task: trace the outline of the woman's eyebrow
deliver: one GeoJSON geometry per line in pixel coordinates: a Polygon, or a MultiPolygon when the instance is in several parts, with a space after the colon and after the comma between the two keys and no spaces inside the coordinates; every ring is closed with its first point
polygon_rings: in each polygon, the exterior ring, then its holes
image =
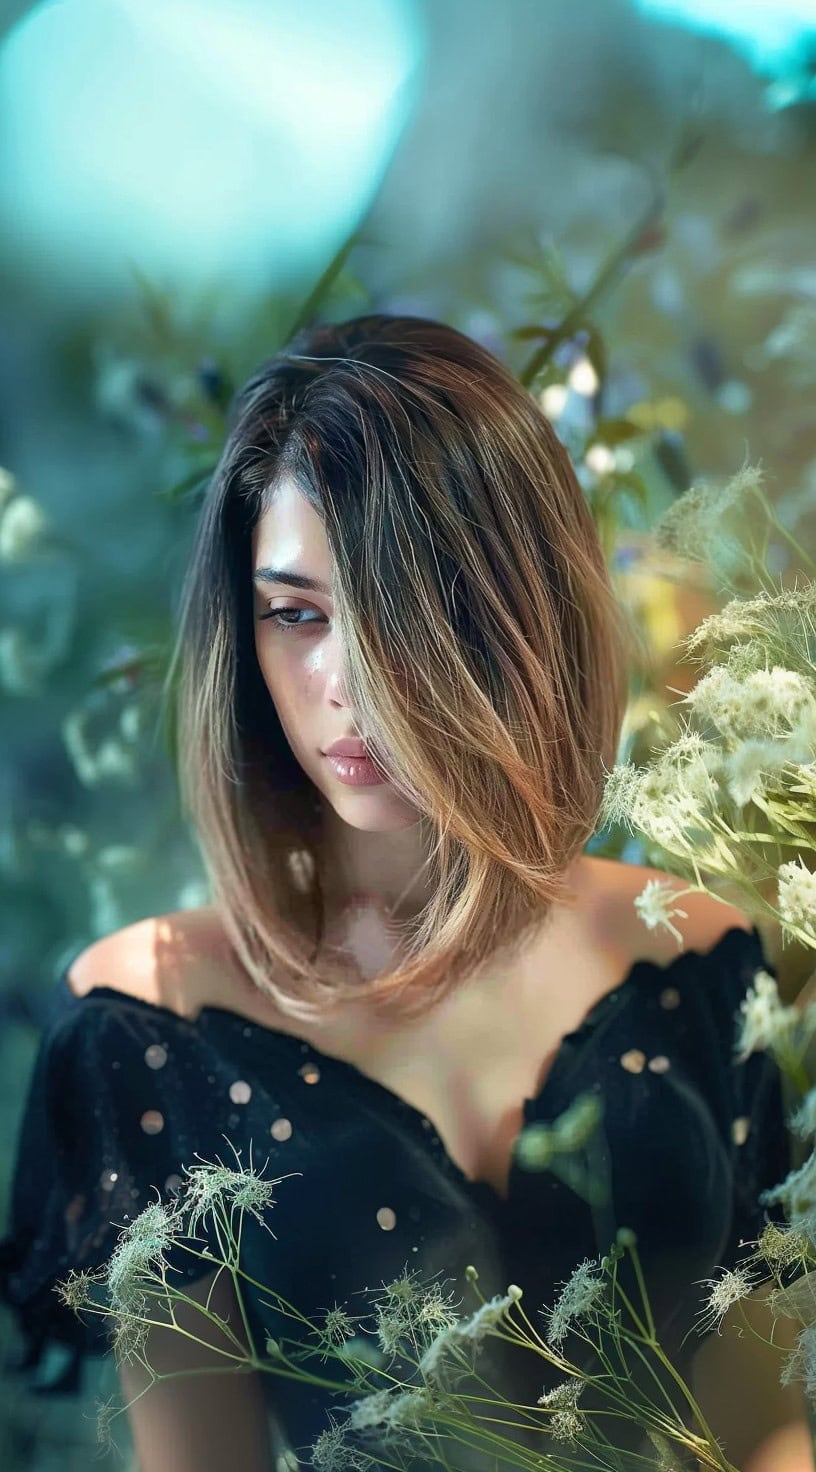
{"type": "Polygon", "coordinates": [[[253,583],[279,583],[305,590],[318,592],[330,598],[332,593],[329,588],[324,582],[293,570],[279,569],[268,567],[258,567],[253,574],[253,583]]]}

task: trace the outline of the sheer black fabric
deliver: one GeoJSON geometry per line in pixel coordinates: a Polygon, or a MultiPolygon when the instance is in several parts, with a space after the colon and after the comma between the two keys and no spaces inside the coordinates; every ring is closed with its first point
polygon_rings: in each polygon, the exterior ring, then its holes
{"type": "MultiPolygon", "coordinates": [[[[702,1306],[700,1281],[737,1262],[768,1219],[759,1194],[786,1176],[789,1157],[779,1070],[763,1052],[733,1061],[737,1011],[758,967],[771,971],[757,930],[734,927],[707,952],[684,950],[665,966],[641,959],[562,1041],[538,1096],[524,1102],[525,1122],[556,1119],[581,1092],[598,1091],[604,1104],[600,1164],[608,1183],[608,1205],[593,1209],[556,1175],[512,1167],[507,1201],[485,1183],[471,1183],[451,1160],[428,1118],[354,1066],[224,1008],[206,1006],[194,1021],[106,986],[76,998],[61,973],[55,985],[22,1119],[6,1235],[0,1243],[0,1298],[14,1309],[24,1348],[17,1369],[38,1394],[75,1393],[84,1357],[109,1352],[105,1319],[76,1313],[61,1302],[53,1284],[71,1270],[97,1267],[112,1254],[120,1228],[153,1200],[170,1200],[184,1169],[204,1160],[263,1167],[266,1178],[283,1177],[267,1217],[274,1236],[246,1216],[242,1249],[244,1266],[318,1324],[335,1304],[355,1315],[371,1311],[363,1293],[414,1269],[424,1281],[436,1273],[466,1313],[478,1306],[463,1271],[475,1264],[485,1297],[521,1284],[526,1314],[543,1329],[538,1310],[550,1305],[579,1262],[606,1253],[620,1225],[636,1231],[662,1341],[686,1371],[702,1339],[687,1335],[702,1306]],[[41,1384],[45,1348],[55,1342],[70,1347],[69,1368],[53,1382],[41,1384]]],[[[264,1376],[299,1455],[328,1425],[337,1396],[264,1376]]],[[[549,1383],[542,1360],[516,1350],[514,1398],[533,1404],[549,1383]]],[[[248,1291],[247,1308],[257,1339],[294,1332],[248,1291]]],[[[212,1270],[212,1264],[175,1249],[170,1263],[190,1280],[212,1270]]]]}

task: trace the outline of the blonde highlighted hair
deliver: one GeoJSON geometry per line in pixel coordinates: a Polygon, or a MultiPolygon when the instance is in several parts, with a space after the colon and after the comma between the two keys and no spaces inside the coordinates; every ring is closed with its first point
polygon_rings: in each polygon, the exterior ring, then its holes
{"type": "Polygon", "coordinates": [[[615,760],[626,701],[633,634],[614,592],[592,514],[566,452],[535,399],[491,352],[446,324],[417,317],[376,314],[306,330],[256,370],[231,405],[227,439],[201,509],[184,585],[167,690],[173,704],[181,798],[197,835],[216,907],[243,973],[288,1016],[308,1021],[348,1002],[367,1002],[398,1018],[424,1014],[462,979],[539,927],[553,903],[570,898],[565,873],[596,829],[606,772],[615,760]],[[293,478],[323,521],[334,572],[334,616],[343,632],[345,686],[360,736],[373,746],[396,788],[415,806],[427,843],[430,900],[403,936],[399,966],[366,979],[318,958],[325,923],[315,788],[291,752],[259,668],[254,645],[251,536],[284,475],[293,478]]]}

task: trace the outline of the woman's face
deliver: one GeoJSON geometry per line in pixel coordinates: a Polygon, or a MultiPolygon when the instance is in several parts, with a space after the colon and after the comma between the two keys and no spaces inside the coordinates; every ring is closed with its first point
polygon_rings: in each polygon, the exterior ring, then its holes
{"type": "Polygon", "coordinates": [[[260,669],[294,757],[320,793],[342,819],[355,828],[377,831],[394,831],[417,822],[417,814],[386,780],[373,785],[347,785],[325,753],[336,739],[359,736],[355,716],[346,699],[342,681],[342,648],[333,616],[331,556],[321,519],[289,476],[281,484],[274,501],[254,529],[252,539],[255,646],[260,669]],[[282,580],[284,573],[298,573],[322,587],[296,588],[282,580]],[[273,570],[280,575],[274,581],[269,576],[273,570]],[[282,617],[267,617],[286,609],[282,617]]]}

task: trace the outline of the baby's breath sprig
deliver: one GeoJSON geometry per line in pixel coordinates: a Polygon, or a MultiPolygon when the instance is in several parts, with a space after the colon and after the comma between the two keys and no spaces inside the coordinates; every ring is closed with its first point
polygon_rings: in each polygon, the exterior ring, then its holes
{"type": "MultiPolygon", "coordinates": [[[[318,1387],[348,1401],[345,1420],[333,1420],[311,1448],[312,1466],[325,1469],[423,1468],[435,1464],[482,1472],[497,1465],[550,1472],[574,1472],[576,1461],[619,1472],[613,1432],[621,1420],[633,1422],[664,1458],[653,1465],[668,1468],[666,1448],[674,1448],[678,1468],[684,1451],[694,1454],[698,1466],[736,1472],[707,1426],[693,1396],[658,1344],[634,1234],[622,1230],[604,1258],[581,1263],[544,1316],[547,1333],[540,1334],[524,1311],[522,1287],[515,1284],[486,1298],[476,1266],[467,1265],[463,1276],[478,1304],[467,1314],[438,1276],[426,1281],[409,1268],[369,1293],[370,1315],[357,1315],[335,1302],[318,1325],[243,1270],[239,1246],[242,1218],[248,1210],[264,1228],[277,1183],[242,1165],[236,1151],[237,1169],[202,1160],[189,1169],[172,1203],[152,1202],[123,1232],[106,1266],[73,1273],[59,1288],[64,1302],[78,1312],[88,1307],[113,1319],[116,1357],[134,1356],[149,1370],[150,1382],[181,1377],[185,1371],[157,1373],[149,1363],[147,1329],[157,1323],[204,1344],[176,1315],[180,1304],[220,1329],[225,1346],[217,1362],[221,1372],[252,1369],[318,1387]],[[229,1324],[178,1286],[171,1271],[171,1249],[195,1254],[207,1268],[230,1273],[247,1335],[243,1343],[229,1324]],[[534,1406],[518,1405],[483,1374],[483,1348],[492,1338],[536,1355],[550,1378],[534,1406]],[[267,1333],[256,1348],[242,1300],[247,1284],[298,1329],[292,1339],[267,1333]],[[597,1370],[571,1360],[563,1347],[568,1334],[592,1348],[597,1370]],[[641,1301],[637,1306],[623,1289],[617,1270],[627,1254],[632,1260],[641,1301]],[[649,1369],[650,1396],[632,1376],[627,1351],[649,1369]],[[199,1250],[193,1230],[216,1223],[220,1231],[199,1250]],[[398,1364],[408,1366],[407,1378],[396,1373],[398,1364]],[[109,1302],[95,1301],[102,1288],[109,1302]]],[[[99,1410],[99,1435],[110,1444],[114,1418],[129,1407],[108,1403],[99,1410]]]]}

